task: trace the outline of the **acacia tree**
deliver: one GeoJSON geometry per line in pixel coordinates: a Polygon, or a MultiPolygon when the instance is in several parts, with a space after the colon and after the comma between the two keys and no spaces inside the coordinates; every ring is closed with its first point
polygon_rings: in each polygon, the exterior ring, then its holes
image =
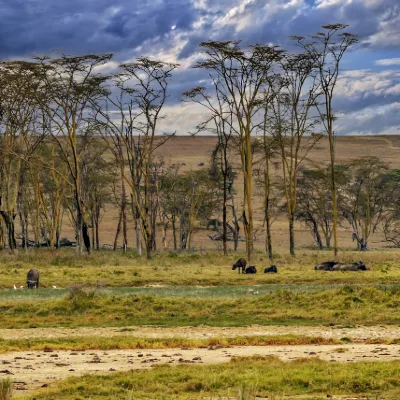
{"type": "Polygon", "coordinates": [[[384,178],[386,182],[386,186],[388,189],[388,200],[386,205],[387,211],[383,219],[381,228],[385,238],[386,242],[390,243],[396,247],[400,247],[400,170],[395,169],[388,172],[384,178]]]}
{"type": "MultiPolygon", "coordinates": [[[[220,77],[213,81],[214,92],[212,97],[206,94],[206,87],[198,86],[182,94],[185,98],[207,109],[210,114],[207,119],[197,126],[197,132],[209,131],[217,135],[217,143],[212,153],[211,162],[212,174],[217,181],[220,174],[222,177],[222,234],[223,248],[224,256],[228,254],[227,242],[228,222],[227,218],[228,212],[228,201],[233,195],[233,182],[235,177],[230,159],[230,154],[229,150],[232,145],[232,140],[234,132],[232,120],[233,116],[226,97],[224,96],[221,87],[220,77]]],[[[238,224],[235,219],[233,232],[235,247],[235,252],[238,244],[238,224]]]]}
{"type": "MultiPolygon", "coordinates": [[[[300,173],[297,179],[298,194],[296,214],[296,219],[305,225],[310,231],[314,239],[317,246],[321,249],[325,247],[331,249],[331,240],[333,232],[332,203],[330,188],[330,179],[329,175],[331,171],[330,167],[321,167],[314,169],[301,169],[300,173]]],[[[339,166],[335,166],[336,182],[342,186],[347,179],[346,169],[339,166]]]]}
{"type": "Polygon", "coordinates": [[[210,41],[200,43],[200,48],[206,58],[196,64],[194,68],[204,68],[209,72],[213,80],[219,84],[216,88],[224,102],[229,105],[229,110],[233,116],[231,125],[238,138],[237,142],[240,155],[243,176],[244,194],[243,210],[242,214],[245,228],[247,256],[250,261],[253,251],[253,229],[254,225],[253,214],[253,158],[252,135],[257,126],[256,115],[260,108],[262,87],[266,84],[268,75],[275,61],[281,57],[281,51],[275,47],[260,45],[255,45],[246,50],[241,49],[240,42],[231,41],[223,42],[210,41]]]}
{"type": "Polygon", "coordinates": [[[347,183],[340,192],[339,201],[340,209],[352,228],[353,232],[353,239],[357,242],[359,250],[368,250],[368,240],[370,236],[384,219],[387,213],[393,194],[393,186],[388,178],[388,166],[376,157],[365,157],[360,159],[355,160],[348,165],[348,176],[347,183]]]}
{"type": "Polygon", "coordinates": [[[297,203],[297,176],[299,167],[310,151],[322,136],[320,135],[312,134],[316,121],[311,114],[318,92],[313,60],[306,54],[290,54],[286,53],[280,61],[280,75],[272,78],[270,82],[270,101],[265,100],[266,112],[270,111],[269,122],[271,133],[279,150],[283,175],[282,186],[285,197],[289,227],[290,254],[295,255],[294,222],[297,203]]]}
{"type": "MultiPolygon", "coordinates": [[[[159,122],[163,117],[161,113],[168,95],[167,90],[170,77],[177,65],[154,60],[141,56],[136,62],[120,65],[121,71],[113,77],[119,92],[115,97],[112,93],[106,99],[118,113],[119,120],[114,119],[112,114],[98,103],[95,106],[98,129],[102,134],[112,136],[121,142],[121,147],[129,170],[129,174],[121,168],[124,179],[130,188],[138,228],[140,227],[145,242],[147,259],[151,259],[154,242],[154,232],[151,228],[152,224],[151,204],[151,169],[156,149],[163,145],[173,134],[157,135],[159,122]]],[[[137,250],[141,249],[140,243],[138,243],[137,250]]],[[[139,237],[137,232],[137,241],[139,237]]]]}
{"type": "Polygon", "coordinates": [[[0,63],[0,106],[1,110],[0,119],[0,172],[1,176],[0,213],[7,230],[9,247],[13,252],[16,248],[14,219],[19,212],[22,229],[22,240],[24,247],[26,244],[27,225],[26,214],[23,210],[24,206],[24,189],[29,163],[44,136],[40,126],[41,116],[34,96],[39,84],[31,67],[31,63],[22,61],[11,61],[0,63]]]}
{"type": "Polygon", "coordinates": [[[63,177],[73,191],[74,199],[74,215],[77,250],[81,254],[83,243],[90,253],[90,239],[87,232],[87,220],[84,189],[82,183],[82,168],[83,156],[92,136],[94,131],[88,123],[88,111],[91,103],[105,95],[103,85],[107,77],[97,72],[97,68],[105,64],[112,58],[111,54],[75,56],[62,55],[56,58],[48,57],[36,57],[38,76],[41,81],[40,91],[38,91],[37,99],[46,118],[46,128],[59,150],[60,157],[67,167],[68,174],[63,177]]]}
{"type": "Polygon", "coordinates": [[[293,38],[302,49],[311,57],[318,72],[321,102],[317,106],[325,132],[328,137],[329,143],[331,174],[330,188],[332,199],[333,221],[334,255],[337,256],[338,252],[338,248],[337,227],[338,223],[337,192],[335,178],[335,137],[334,122],[335,118],[333,104],[334,94],[339,74],[342,58],[349,47],[358,41],[354,35],[342,31],[348,26],[343,24],[330,24],[322,27],[323,31],[318,33],[310,38],[295,36],[293,38]]]}

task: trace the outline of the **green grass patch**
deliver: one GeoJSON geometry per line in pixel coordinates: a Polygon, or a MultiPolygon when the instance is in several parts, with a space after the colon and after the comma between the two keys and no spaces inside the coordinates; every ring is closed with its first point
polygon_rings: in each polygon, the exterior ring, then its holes
{"type": "Polygon", "coordinates": [[[216,337],[204,339],[187,339],[182,337],[166,338],[142,338],[122,335],[114,337],[98,337],[98,336],[39,339],[26,339],[8,340],[0,339],[0,353],[15,351],[20,351],[35,350],[40,351],[45,349],[60,350],[77,350],[75,351],[96,350],[127,349],[145,349],[190,348],[199,348],[239,346],[267,346],[290,345],[325,345],[344,344],[339,340],[327,338],[306,336],[302,335],[251,336],[247,336],[228,338],[224,338],[216,337]]]}
{"type": "Polygon", "coordinates": [[[273,357],[255,357],[251,358],[238,358],[224,364],[202,366],[196,365],[158,366],[148,371],[133,371],[99,376],[89,375],[74,378],[58,383],[56,387],[38,391],[34,396],[37,399],[73,399],[78,400],[87,398],[104,399],[133,399],[137,400],[166,399],[219,399],[228,397],[234,399],[253,400],[257,397],[275,399],[288,398],[301,395],[303,399],[321,399],[336,395],[364,395],[371,399],[375,399],[382,395],[386,399],[398,399],[400,395],[398,380],[400,372],[400,362],[358,362],[346,364],[302,359],[290,362],[283,362],[273,357]]]}
{"type": "Polygon", "coordinates": [[[220,298],[163,298],[151,296],[108,296],[100,291],[89,289],[81,289],[72,291],[61,300],[48,300],[38,301],[33,306],[31,301],[0,301],[0,319],[3,328],[52,327],[156,325],[171,326],[196,326],[200,325],[219,326],[241,326],[254,324],[267,325],[315,325],[332,323],[346,325],[361,325],[400,324],[400,316],[397,310],[400,303],[400,290],[396,288],[382,290],[371,287],[342,287],[344,288],[307,293],[284,290],[273,292],[263,296],[250,296],[246,299],[220,298]]]}

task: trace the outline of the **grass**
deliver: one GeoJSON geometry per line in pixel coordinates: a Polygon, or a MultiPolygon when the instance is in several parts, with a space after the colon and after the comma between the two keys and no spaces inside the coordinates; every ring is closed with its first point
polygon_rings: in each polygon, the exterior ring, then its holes
{"type": "Polygon", "coordinates": [[[0,400],[11,400],[13,396],[13,391],[12,380],[10,379],[0,379],[0,400]]]}
{"type": "Polygon", "coordinates": [[[73,350],[77,351],[96,350],[127,349],[156,349],[179,348],[206,348],[220,346],[224,347],[233,346],[268,346],[291,345],[326,345],[343,344],[344,342],[330,338],[314,337],[299,335],[278,335],[276,336],[247,336],[228,338],[222,338],[216,337],[205,339],[189,339],[181,337],[167,338],[141,338],[130,336],[106,337],[78,337],[39,339],[26,339],[8,340],[0,339],[0,353],[4,353],[12,351],[42,351],[46,349],[57,350],[73,350]]]}
{"type": "Polygon", "coordinates": [[[289,285],[298,284],[304,285],[369,284],[397,284],[400,279],[400,264],[399,260],[400,250],[395,249],[365,252],[347,251],[342,253],[340,261],[352,261],[361,259],[373,269],[367,272],[353,273],[314,271],[314,266],[319,262],[332,259],[332,253],[325,251],[299,250],[296,257],[277,253],[275,262],[279,270],[279,274],[263,274],[263,268],[270,264],[264,252],[257,252],[252,262],[258,267],[259,273],[251,276],[241,275],[231,270],[231,265],[243,254],[232,254],[225,257],[217,252],[197,253],[157,253],[151,261],[137,257],[132,253],[123,254],[118,252],[104,251],[96,252],[91,255],[77,256],[73,249],[52,251],[41,249],[31,249],[28,253],[20,252],[15,255],[4,253],[0,254],[0,267],[1,277],[0,288],[8,288],[26,286],[26,273],[31,268],[38,268],[41,274],[40,287],[50,288],[54,285],[65,289],[77,284],[82,285],[114,287],[138,287],[148,285],[164,285],[217,286],[232,285],[277,284],[289,285]]]}
{"type": "Polygon", "coordinates": [[[384,399],[398,399],[400,395],[398,380],[400,369],[400,361],[383,362],[329,363],[317,359],[311,360],[301,359],[289,362],[283,362],[273,357],[253,357],[251,358],[237,358],[225,364],[201,366],[197,365],[158,366],[148,371],[134,371],[97,376],[92,375],[70,378],[57,384],[57,386],[39,391],[33,396],[37,399],[71,399],[78,400],[87,398],[104,399],[125,399],[133,398],[137,400],[166,399],[218,399],[225,398],[249,400],[257,397],[273,399],[290,398],[290,396],[301,396],[302,400],[309,399],[326,399],[328,395],[365,395],[372,400],[384,395],[384,399]]]}
{"type": "Polygon", "coordinates": [[[149,296],[108,296],[91,289],[80,289],[72,291],[61,300],[45,300],[36,302],[33,307],[31,301],[0,301],[0,317],[2,328],[8,328],[103,326],[157,325],[172,326],[196,326],[200,325],[219,326],[241,326],[253,324],[268,325],[314,325],[331,323],[349,325],[364,324],[400,324],[400,314],[396,312],[400,304],[400,286],[382,289],[371,287],[358,287],[346,286],[339,289],[324,290],[306,293],[281,290],[261,296],[250,296],[246,299],[224,298],[164,298],[149,296]]]}

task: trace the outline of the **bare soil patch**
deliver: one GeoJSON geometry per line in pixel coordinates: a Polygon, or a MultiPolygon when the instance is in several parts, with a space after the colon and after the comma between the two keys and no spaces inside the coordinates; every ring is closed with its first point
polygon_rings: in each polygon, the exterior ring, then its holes
{"type": "Polygon", "coordinates": [[[119,336],[127,336],[131,335],[135,337],[148,338],[164,338],[183,337],[189,339],[203,339],[215,337],[222,337],[284,335],[301,335],[336,339],[340,339],[344,337],[350,338],[354,341],[361,342],[370,339],[396,339],[400,338],[400,326],[360,326],[354,327],[332,326],[268,326],[252,325],[243,327],[211,327],[207,326],[185,327],[165,327],[149,326],[115,327],[98,327],[94,329],[90,327],[70,328],[45,328],[23,329],[0,329],[0,338],[8,340],[13,339],[38,338],[42,339],[87,336],[97,336],[102,337],[119,336]]]}
{"type": "Polygon", "coordinates": [[[211,364],[228,362],[232,357],[267,356],[275,356],[284,361],[288,361],[300,358],[309,358],[316,357],[322,360],[333,362],[377,361],[391,361],[400,359],[400,345],[390,345],[350,344],[352,345],[288,346],[259,346],[195,349],[131,350],[87,351],[54,351],[50,349],[40,352],[20,352],[8,353],[0,357],[0,377],[9,377],[13,379],[18,395],[26,395],[28,391],[51,385],[60,380],[71,376],[89,373],[102,374],[119,371],[147,369],[161,363],[177,364],[184,363],[211,364]]]}

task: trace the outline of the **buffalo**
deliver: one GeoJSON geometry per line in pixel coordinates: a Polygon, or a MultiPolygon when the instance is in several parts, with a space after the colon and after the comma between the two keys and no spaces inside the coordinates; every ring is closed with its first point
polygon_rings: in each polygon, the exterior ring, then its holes
{"type": "Polygon", "coordinates": [[[333,267],[332,271],[366,271],[370,269],[361,261],[359,261],[357,262],[349,263],[345,264],[339,263],[333,267]]]}
{"type": "Polygon", "coordinates": [[[241,272],[244,273],[245,273],[246,266],[247,264],[247,260],[244,258],[240,258],[234,265],[233,263],[232,270],[234,270],[238,269],[238,273],[240,274],[241,272]]]}
{"type": "Polygon", "coordinates": [[[32,288],[38,288],[39,286],[39,278],[40,274],[38,270],[36,269],[30,269],[28,273],[27,274],[27,288],[31,289],[32,288]]]}
{"type": "Polygon", "coordinates": [[[275,265],[271,265],[273,266],[267,267],[264,269],[264,273],[278,273],[278,270],[276,266],[275,265]]]}
{"type": "Polygon", "coordinates": [[[332,271],[335,265],[340,264],[336,261],[330,261],[326,262],[316,265],[314,269],[316,270],[331,271],[332,271]]]}
{"type": "Polygon", "coordinates": [[[245,269],[244,273],[247,274],[256,274],[257,272],[257,270],[255,266],[249,266],[246,268],[245,269]]]}

